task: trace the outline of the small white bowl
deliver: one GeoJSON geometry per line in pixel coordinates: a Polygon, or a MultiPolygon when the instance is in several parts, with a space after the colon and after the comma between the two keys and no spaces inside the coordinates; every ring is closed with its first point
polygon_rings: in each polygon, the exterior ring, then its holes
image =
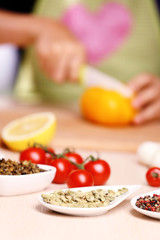
{"type": "Polygon", "coordinates": [[[36,173],[32,174],[20,175],[0,175],[0,196],[11,196],[27,194],[40,191],[46,188],[53,180],[55,176],[56,170],[56,168],[51,166],[39,164],[38,166],[42,169],[46,170],[46,172],[36,173]]]}
{"type": "Polygon", "coordinates": [[[160,188],[157,188],[159,189],[143,194],[139,195],[133,198],[130,203],[131,203],[131,204],[133,208],[134,209],[142,214],[143,214],[150,217],[158,219],[160,219],[160,212],[154,212],[138,208],[136,205],[136,202],[139,197],[143,197],[147,195],[153,196],[153,194],[157,194],[160,195],[160,188]]]}

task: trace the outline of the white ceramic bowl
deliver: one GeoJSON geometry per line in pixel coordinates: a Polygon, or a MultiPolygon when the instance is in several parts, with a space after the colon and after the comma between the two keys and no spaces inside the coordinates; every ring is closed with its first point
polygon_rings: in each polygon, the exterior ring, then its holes
{"type": "Polygon", "coordinates": [[[149,192],[148,192],[144,194],[139,195],[135,197],[131,200],[131,204],[133,208],[134,209],[142,214],[143,214],[145,215],[153,218],[160,219],[160,212],[154,212],[146,210],[141,209],[136,206],[136,202],[139,197],[143,197],[147,195],[153,196],[153,194],[157,194],[160,195],[160,188],[157,189],[153,191],[149,192]]]}
{"type": "Polygon", "coordinates": [[[40,165],[38,165],[41,169],[48,170],[45,172],[37,173],[33,174],[19,175],[0,175],[0,196],[11,196],[18,195],[27,194],[40,191],[46,188],[53,180],[55,176],[56,170],[56,168],[51,166],[38,164],[40,165]]]}

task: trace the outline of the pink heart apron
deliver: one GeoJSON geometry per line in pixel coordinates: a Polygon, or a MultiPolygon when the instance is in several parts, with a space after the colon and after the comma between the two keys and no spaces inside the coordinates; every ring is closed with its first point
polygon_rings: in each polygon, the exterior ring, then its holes
{"type": "MultiPolygon", "coordinates": [[[[34,10],[35,14],[50,17],[54,19],[58,19],[77,36],[84,45],[87,53],[88,64],[92,65],[102,71],[122,81],[128,81],[134,76],[142,72],[149,72],[160,75],[160,69],[159,65],[160,61],[160,32],[158,15],[153,0],[114,0],[116,1],[107,0],[38,0],[34,10]]],[[[29,49],[26,53],[26,56],[20,70],[15,89],[15,95],[20,98],[25,100],[34,98],[37,94],[43,99],[54,101],[64,101],[77,99],[83,90],[80,86],[67,83],[62,86],[58,86],[45,76],[45,75],[39,68],[33,49],[29,49]]]]}

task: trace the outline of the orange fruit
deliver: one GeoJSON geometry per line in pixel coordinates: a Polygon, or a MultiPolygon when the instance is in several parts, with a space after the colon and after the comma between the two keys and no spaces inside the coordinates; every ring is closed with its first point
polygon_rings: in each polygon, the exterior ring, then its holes
{"type": "Polygon", "coordinates": [[[132,120],[135,114],[135,111],[132,106],[131,103],[132,98],[127,98],[125,97],[121,94],[117,92],[97,87],[91,87],[93,88],[88,88],[82,95],[80,104],[82,113],[85,118],[90,121],[101,124],[116,125],[124,125],[129,124],[132,120]]]}

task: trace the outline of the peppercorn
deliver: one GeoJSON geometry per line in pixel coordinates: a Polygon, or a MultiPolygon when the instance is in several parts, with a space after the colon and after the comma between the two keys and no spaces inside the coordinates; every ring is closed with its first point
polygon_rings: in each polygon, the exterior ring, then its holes
{"type": "Polygon", "coordinates": [[[147,195],[143,197],[138,198],[135,205],[139,208],[140,208],[144,210],[152,211],[156,212],[160,212],[160,195],[155,194],[154,193],[152,197],[149,195],[147,195]]]}
{"type": "Polygon", "coordinates": [[[24,161],[20,163],[18,162],[13,161],[9,159],[8,160],[2,159],[0,161],[0,175],[21,175],[32,174],[37,173],[44,172],[46,171],[38,167],[39,166],[35,164],[30,161],[24,161]]]}

